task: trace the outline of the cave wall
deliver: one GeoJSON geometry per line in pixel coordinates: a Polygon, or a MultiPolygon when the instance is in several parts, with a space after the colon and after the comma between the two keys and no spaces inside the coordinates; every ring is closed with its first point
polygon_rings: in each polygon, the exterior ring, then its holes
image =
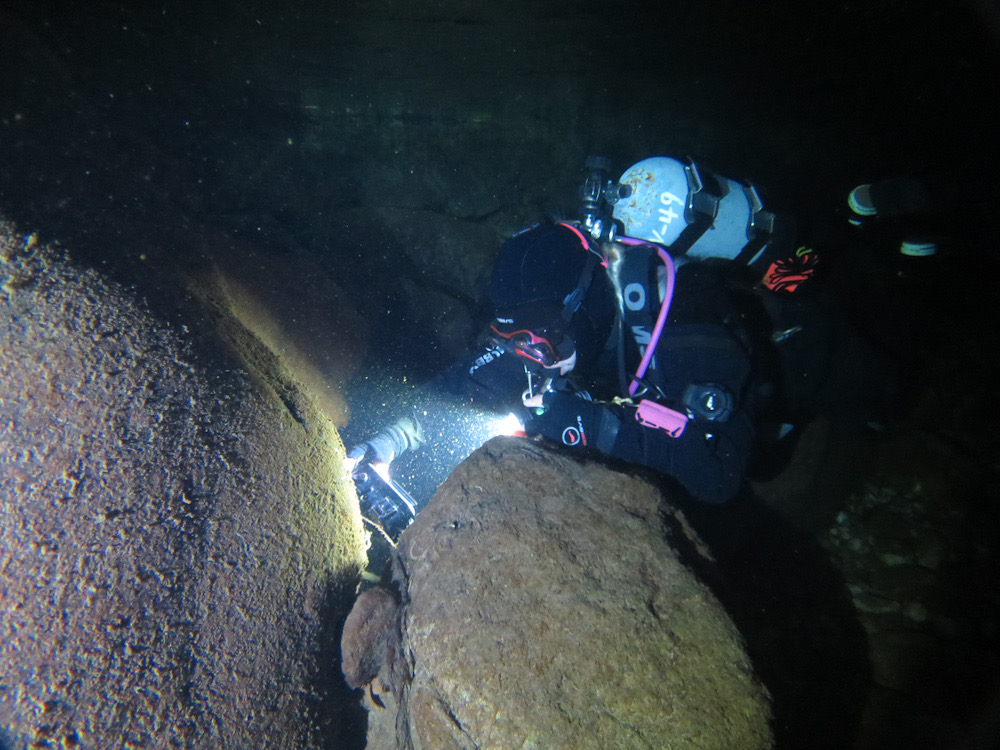
{"type": "Polygon", "coordinates": [[[4,226],[0,230],[0,480],[0,718],[10,747],[61,747],[320,748],[338,740],[349,715],[337,701],[341,685],[328,678],[339,619],[364,564],[364,540],[353,487],[343,471],[344,448],[333,426],[253,335],[225,316],[206,324],[189,308],[190,327],[158,318],[129,290],[67,262],[62,254],[4,226]]]}

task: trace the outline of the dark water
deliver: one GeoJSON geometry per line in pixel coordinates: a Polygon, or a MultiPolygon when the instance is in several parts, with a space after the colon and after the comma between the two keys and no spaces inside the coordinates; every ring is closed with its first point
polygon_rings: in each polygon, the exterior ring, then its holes
{"type": "MultiPolygon", "coordinates": [[[[620,167],[653,153],[696,156],[721,174],[755,180],[776,204],[794,210],[806,225],[841,204],[850,187],[900,173],[920,177],[933,191],[928,226],[941,241],[942,256],[921,267],[859,262],[840,281],[846,308],[881,345],[921,361],[920,378],[953,407],[937,433],[995,480],[998,463],[995,281],[1000,250],[996,238],[997,124],[1000,12],[989,0],[938,3],[901,1],[633,3],[507,0],[419,3],[385,0],[306,4],[249,2],[59,3],[0,0],[0,213],[155,298],[179,273],[198,268],[229,241],[247,261],[293,257],[337,271],[339,283],[372,326],[371,345],[350,391],[356,418],[343,432],[349,441],[393,414],[392,400],[448,362],[452,351],[426,347],[414,333],[406,289],[441,290],[440,280],[372,235],[344,234],[345,211],[387,208],[424,211],[507,233],[543,214],[572,207],[579,168],[588,152],[608,153],[620,167]]],[[[477,326],[485,320],[483,301],[447,290],[477,326]]]]}
{"type": "Polygon", "coordinates": [[[997,164],[991,103],[995,103],[998,44],[995,11],[988,3],[769,3],[763,6],[718,2],[692,4],[632,3],[627,15],[599,2],[433,4],[420,10],[389,0],[308,5],[139,3],[68,4],[6,1],[3,8],[4,185],[5,210],[62,229],[87,217],[207,220],[235,231],[293,235],[297,245],[330,242],[317,215],[336,207],[379,202],[363,192],[365,155],[397,163],[401,147],[414,151],[399,181],[416,192],[410,203],[441,211],[443,196],[419,181],[435,169],[416,157],[436,153],[472,175],[516,176],[500,201],[505,209],[551,207],[567,198],[556,193],[524,199],[537,173],[547,189],[573,185],[576,165],[547,163],[575,152],[608,152],[622,162],[653,152],[689,154],[708,161],[722,174],[751,177],[800,210],[841,199],[843,188],[886,175],[916,172],[935,184],[953,208],[982,215],[997,164]],[[550,146],[549,160],[533,167],[527,161],[542,144],[550,146]],[[461,135],[476,120],[496,130],[461,135]]]}
{"type": "MultiPolygon", "coordinates": [[[[1,206],[8,217],[68,242],[97,264],[134,267],[125,276],[152,275],[126,246],[137,232],[176,245],[152,260],[164,268],[198,262],[198,252],[177,235],[217,231],[253,245],[251,252],[312,254],[318,263],[338,267],[347,285],[380,302],[394,293],[386,278],[417,273],[398,257],[341,245],[339,209],[392,205],[492,223],[503,234],[545,213],[573,207],[580,164],[589,152],[610,153],[619,168],[652,153],[694,156],[724,176],[753,179],[775,205],[792,208],[806,222],[842,203],[846,191],[860,182],[901,174],[918,175],[934,188],[936,228],[972,261],[993,262],[992,210],[997,159],[994,117],[1000,39],[994,7],[984,0],[941,5],[897,2],[630,4],[628,14],[600,2],[410,4],[385,0],[282,6],[264,3],[93,3],[82,9],[71,4],[6,1],[0,4],[1,206]]],[[[380,330],[381,359],[432,368],[442,363],[414,352],[395,317],[380,330]]]]}

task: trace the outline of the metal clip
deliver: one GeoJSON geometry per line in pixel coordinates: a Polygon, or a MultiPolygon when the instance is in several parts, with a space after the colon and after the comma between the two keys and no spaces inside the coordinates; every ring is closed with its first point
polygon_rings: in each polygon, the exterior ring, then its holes
{"type": "Polygon", "coordinates": [[[775,217],[773,213],[763,209],[763,205],[756,187],[750,184],[744,184],[743,189],[750,205],[750,212],[746,232],[748,239],[755,239],[759,237],[768,238],[774,231],[775,217]]]}

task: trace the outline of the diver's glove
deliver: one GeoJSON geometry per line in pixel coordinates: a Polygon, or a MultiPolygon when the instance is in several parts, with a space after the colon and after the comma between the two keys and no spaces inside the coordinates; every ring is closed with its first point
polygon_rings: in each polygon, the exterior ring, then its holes
{"type": "Polygon", "coordinates": [[[593,448],[605,453],[612,453],[620,422],[620,417],[611,406],[590,400],[589,394],[581,393],[550,392],[544,395],[541,408],[529,409],[525,424],[525,434],[538,435],[573,448],[593,448]]]}
{"type": "Polygon", "coordinates": [[[368,441],[353,448],[348,455],[349,459],[353,460],[355,464],[363,460],[388,464],[404,452],[420,447],[426,440],[420,424],[414,417],[403,417],[368,441]]]}

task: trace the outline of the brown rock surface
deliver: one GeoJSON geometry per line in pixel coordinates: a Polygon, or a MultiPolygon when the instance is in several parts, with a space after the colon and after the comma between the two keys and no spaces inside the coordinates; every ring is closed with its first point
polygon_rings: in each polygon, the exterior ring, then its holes
{"type": "Polygon", "coordinates": [[[17,747],[156,748],[309,748],[322,746],[321,723],[335,736],[337,718],[325,717],[319,666],[330,612],[355,583],[363,562],[361,525],[352,488],[343,482],[343,448],[333,427],[283,374],[276,358],[233,321],[222,327],[249,370],[220,343],[158,319],[132,299],[134,295],[93,272],[74,269],[58,256],[0,224],[0,681],[0,742],[17,747]]]}
{"type": "Polygon", "coordinates": [[[359,688],[372,682],[387,665],[388,650],[398,621],[398,605],[392,592],[384,588],[373,588],[360,594],[346,619],[342,636],[343,672],[348,685],[353,688],[359,688]]]}
{"type": "Polygon", "coordinates": [[[395,577],[403,593],[401,653],[409,660],[409,676],[392,687],[399,696],[398,720],[391,699],[384,711],[370,705],[369,747],[612,748],[770,748],[768,695],[753,676],[739,633],[713,596],[679,560],[666,538],[659,492],[646,483],[596,464],[579,463],[525,440],[498,437],[462,463],[400,539],[395,577]]]}

